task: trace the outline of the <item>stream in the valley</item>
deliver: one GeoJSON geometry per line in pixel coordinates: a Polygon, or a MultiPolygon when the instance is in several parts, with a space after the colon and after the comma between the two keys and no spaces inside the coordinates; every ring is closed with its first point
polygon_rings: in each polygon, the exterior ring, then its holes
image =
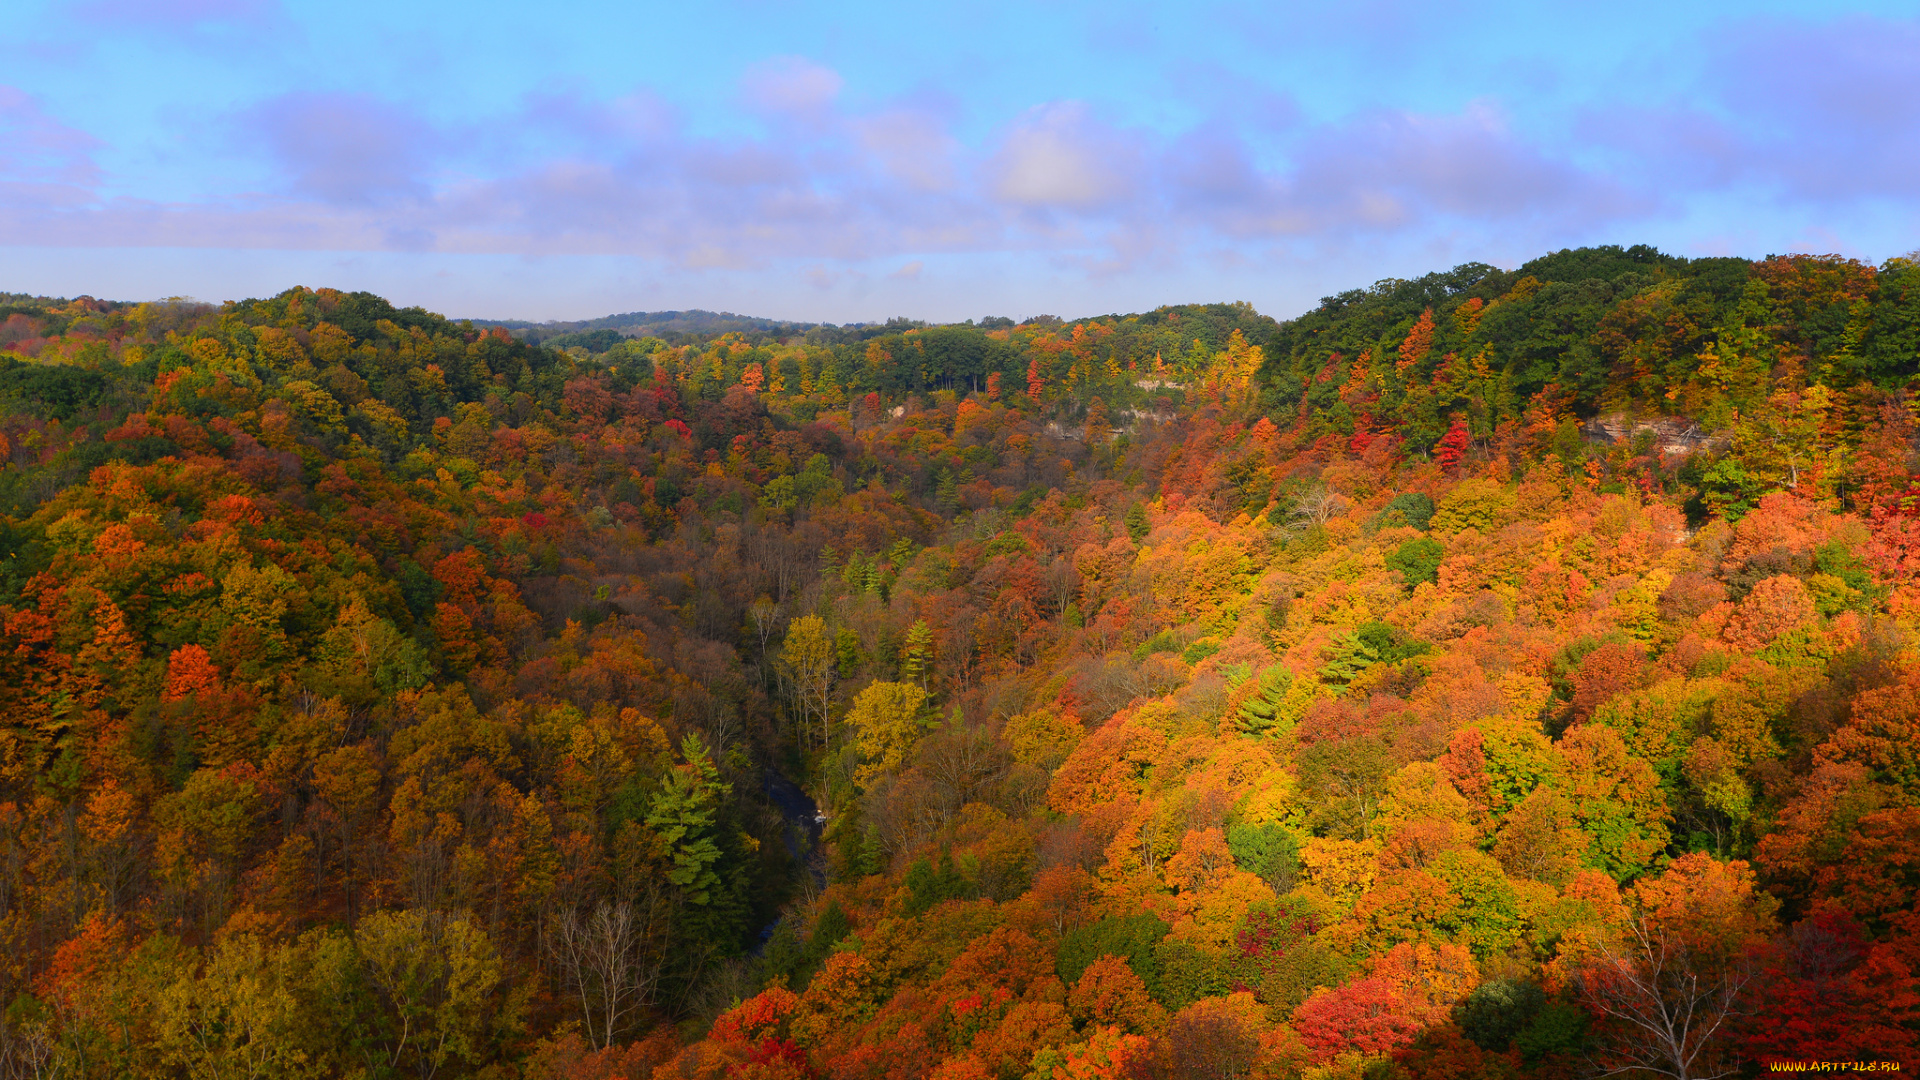
{"type": "Polygon", "coordinates": [[[785,841],[790,855],[800,862],[808,863],[819,849],[825,818],[812,798],[787,776],[771,768],[763,771],[763,786],[768,796],[779,809],[788,826],[785,841]]]}
{"type": "MultiPolygon", "coordinates": [[[[774,769],[768,768],[763,771],[763,788],[786,822],[784,840],[789,855],[813,876],[816,889],[825,884],[825,862],[820,857],[825,818],[812,798],[788,777],[774,769]]],[[[760,934],[763,947],[778,922],[766,926],[760,934]]]]}

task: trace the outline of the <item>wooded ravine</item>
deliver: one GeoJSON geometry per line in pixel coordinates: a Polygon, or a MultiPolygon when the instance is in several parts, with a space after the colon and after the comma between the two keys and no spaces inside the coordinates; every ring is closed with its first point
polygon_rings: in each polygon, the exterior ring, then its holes
{"type": "Polygon", "coordinates": [[[836,327],[674,311],[569,328],[453,321],[368,294],[306,288],[229,304],[0,297],[0,1077],[473,1077],[494,1080],[1541,1080],[1628,1071],[1698,1080],[1809,1060],[1920,1062],[1920,262],[1804,257],[1682,259],[1639,247],[1557,251],[1510,272],[1479,264],[1339,294],[1288,322],[1235,303],[1092,317],[836,327]]]}

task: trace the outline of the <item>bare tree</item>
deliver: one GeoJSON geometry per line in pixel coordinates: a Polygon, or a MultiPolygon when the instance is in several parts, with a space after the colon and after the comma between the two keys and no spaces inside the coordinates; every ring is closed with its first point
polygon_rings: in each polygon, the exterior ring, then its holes
{"type": "Polygon", "coordinates": [[[763,668],[766,664],[770,639],[778,628],[780,608],[771,598],[763,594],[749,605],[748,614],[754,628],[759,647],[760,662],[763,668]]]}
{"type": "Polygon", "coordinates": [[[1346,511],[1348,503],[1342,495],[1323,486],[1316,486],[1296,497],[1289,511],[1289,518],[1296,527],[1319,526],[1324,525],[1334,517],[1346,511]]]}
{"type": "Polygon", "coordinates": [[[1063,556],[1057,556],[1048,565],[1043,579],[1048,592],[1049,610],[1054,616],[1062,615],[1079,594],[1081,587],[1080,574],[1069,559],[1063,556]]]}
{"type": "Polygon", "coordinates": [[[742,539],[743,557],[746,567],[755,573],[757,579],[771,584],[775,604],[783,604],[807,577],[814,566],[818,543],[810,548],[806,546],[811,537],[803,539],[778,530],[761,528],[750,532],[742,539]]]}
{"type": "Polygon", "coordinates": [[[923,739],[916,749],[912,766],[892,776],[883,777],[864,796],[864,812],[888,857],[914,849],[950,825],[969,802],[997,803],[1012,768],[1012,761],[984,726],[960,720],[923,739]]]}
{"type": "Polygon", "coordinates": [[[1260,1059],[1260,1041],[1244,1019],[1218,1009],[1182,1010],[1169,1024],[1156,1068],[1150,1072],[1165,1080],[1241,1080],[1254,1074],[1260,1059]]]}
{"type": "Polygon", "coordinates": [[[1116,653],[1103,657],[1085,657],[1073,666],[1077,690],[1082,696],[1081,715],[1095,722],[1102,722],[1137,699],[1156,697],[1174,690],[1185,681],[1184,670],[1149,657],[1146,662],[1135,662],[1127,653],[1116,653]]]}
{"type": "Polygon", "coordinates": [[[990,802],[1013,764],[1001,746],[982,725],[961,720],[950,724],[921,742],[916,753],[916,764],[930,782],[948,820],[957,815],[961,808],[972,802],[990,802]]]}
{"type": "Polygon", "coordinates": [[[54,1080],[67,1071],[66,1064],[58,1059],[52,1025],[47,1019],[22,1019],[19,1023],[0,1024],[0,1077],[4,1080],[54,1080]]]}
{"type": "Polygon", "coordinates": [[[1599,956],[1578,976],[1581,996],[1607,1021],[1594,1062],[1602,1076],[1644,1071],[1678,1080],[1715,1080],[1738,1072],[1738,1060],[1726,1052],[1723,1037],[1733,1021],[1744,1014],[1747,992],[1756,974],[1755,966],[1741,957],[1717,958],[1691,946],[1681,935],[1642,915],[1631,922],[1622,941],[1602,946],[1599,956]]]}
{"type": "Polygon", "coordinates": [[[588,915],[569,910],[558,921],[548,945],[564,979],[577,998],[589,1042],[600,1048],[608,1047],[639,1011],[653,1002],[663,967],[667,906],[658,887],[644,889],[631,900],[600,901],[588,915]]]}
{"type": "Polygon", "coordinates": [[[864,813],[888,858],[917,847],[936,832],[945,822],[942,805],[927,777],[918,768],[910,768],[897,775],[883,777],[866,795],[863,802],[864,813]]]}

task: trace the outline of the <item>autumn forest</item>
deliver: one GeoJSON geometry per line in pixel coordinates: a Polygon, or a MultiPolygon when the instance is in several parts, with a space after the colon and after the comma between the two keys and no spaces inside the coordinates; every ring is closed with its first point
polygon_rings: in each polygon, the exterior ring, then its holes
{"type": "Polygon", "coordinates": [[[1688,259],[1614,246],[1555,252],[1509,272],[1479,263],[1339,294],[1286,322],[1239,303],[1167,307],[1143,314],[839,326],[675,318],[630,328],[466,322],[323,287],[221,305],[0,296],[0,1078],[107,1077],[628,1080],[1540,1080],[1626,1073],[1703,1080],[1818,1059],[1920,1063],[1920,264],[1806,256],[1688,259]]]}

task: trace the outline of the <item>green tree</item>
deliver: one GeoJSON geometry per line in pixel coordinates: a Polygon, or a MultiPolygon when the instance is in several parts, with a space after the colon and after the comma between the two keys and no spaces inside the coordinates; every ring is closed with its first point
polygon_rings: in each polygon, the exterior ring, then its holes
{"type": "Polygon", "coordinates": [[[786,475],[771,478],[762,488],[759,500],[762,507],[777,512],[783,513],[794,508],[798,502],[794,477],[786,475]]]}
{"type": "Polygon", "coordinates": [[[1369,523],[1371,528],[1408,527],[1423,530],[1427,529],[1435,513],[1435,505],[1432,499],[1424,493],[1411,492],[1398,495],[1385,506],[1369,523]]]}
{"type": "Polygon", "coordinates": [[[1737,522],[1752,510],[1762,496],[1775,489],[1762,477],[1749,472],[1737,456],[1727,455],[1717,459],[1699,475],[1700,502],[1707,510],[1729,522],[1737,522]]]}
{"type": "Polygon", "coordinates": [[[1056,969],[1062,981],[1070,985],[1077,984],[1086,969],[1102,956],[1111,955],[1126,961],[1156,1000],[1163,994],[1161,971],[1157,947],[1170,931],[1168,924],[1149,912],[1115,917],[1069,931],[1062,940],[1057,954],[1056,969]]]}
{"type": "Polygon", "coordinates": [[[1438,570],[1444,558],[1444,548],[1436,541],[1428,537],[1418,537],[1407,541],[1386,556],[1386,566],[1398,573],[1407,588],[1412,589],[1423,583],[1437,583],[1438,570]]]}
{"type": "Polygon", "coordinates": [[[1258,876],[1282,894],[1291,889],[1300,871],[1299,842],[1293,832],[1277,822],[1259,824],[1243,823],[1230,826],[1226,831],[1226,841],[1236,864],[1242,869],[1258,876]]]}
{"type": "MultiPolygon", "coordinates": [[[[864,662],[865,654],[858,633],[850,628],[842,627],[834,635],[834,648],[837,671],[840,677],[850,679],[858,673],[864,662]]],[[[854,569],[854,577],[858,580],[864,580],[864,567],[856,561],[857,554],[854,560],[850,560],[849,567],[854,569]]]]}
{"type": "Polygon", "coordinates": [[[1813,495],[1825,494],[1838,477],[1839,465],[1828,417],[1833,404],[1831,392],[1817,384],[1800,391],[1781,390],[1771,394],[1765,403],[1737,416],[1728,453],[1707,475],[1716,496],[1725,487],[1747,494],[1749,488],[1761,494],[1778,490],[1804,490],[1813,495]]]}
{"type": "Polygon", "coordinates": [[[393,623],[374,614],[357,594],[340,610],[335,624],[322,635],[314,654],[315,662],[304,675],[310,686],[326,696],[337,696],[352,704],[365,706],[404,690],[423,687],[433,673],[430,659],[414,640],[400,633],[393,623]]]}
{"type": "Polygon", "coordinates": [[[1238,727],[1249,735],[1278,736],[1285,733],[1286,723],[1279,711],[1293,682],[1292,673],[1282,664],[1273,664],[1260,671],[1255,692],[1242,703],[1237,715],[1238,727]]]}
{"type": "Polygon", "coordinates": [[[1532,982],[1498,978],[1483,983],[1453,1010],[1453,1019],[1467,1037],[1483,1050],[1496,1053],[1505,1052],[1518,1034],[1530,1026],[1545,1002],[1544,992],[1532,982]]]}
{"type": "Polygon", "coordinates": [[[1371,666],[1382,661],[1383,657],[1376,643],[1352,629],[1339,632],[1328,645],[1329,659],[1316,673],[1333,695],[1342,695],[1357,676],[1371,666]]]}
{"type": "Polygon", "coordinates": [[[1449,851],[1438,858],[1429,872],[1446,883],[1462,902],[1457,917],[1460,928],[1460,939],[1482,960],[1506,950],[1518,940],[1524,925],[1519,898],[1510,881],[1493,858],[1480,851],[1449,851]]]}
{"type": "Polygon", "coordinates": [[[798,501],[812,501],[822,495],[837,496],[842,490],[842,484],[833,474],[832,461],[824,454],[816,453],[810,457],[801,471],[793,477],[792,493],[798,501]]]}
{"type": "Polygon", "coordinates": [[[1590,724],[1573,730],[1558,746],[1566,765],[1564,776],[1581,827],[1590,839],[1587,863],[1624,881],[1639,875],[1671,839],[1665,823],[1668,813],[1658,776],[1651,765],[1629,753],[1617,733],[1604,725],[1590,724]]]}
{"type": "Polygon", "coordinates": [[[936,484],[936,499],[939,505],[950,514],[956,512],[960,506],[957,479],[951,469],[943,468],[937,473],[936,484]]]}
{"type": "Polygon", "coordinates": [[[723,883],[715,865],[723,855],[715,837],[715,821],[720,802],[731,794],[731,785],[722,782],[702,740],[695,732],[687,734],[680,749],[685,763],[669,771],[660,790],[653,796],[646,822],[668,848],[674,867],[667,875],[669,881],[680,889],[687,903],[707,906],[723,883]]]}
{"type": "Polygon", "coordinates": [[[932,630],[923,618],[915,621],[906,631],[900,652],[900,672],[904,680],[918,682],[923,690],[927,689],[934,656],[934,642],[932,630]]]}

